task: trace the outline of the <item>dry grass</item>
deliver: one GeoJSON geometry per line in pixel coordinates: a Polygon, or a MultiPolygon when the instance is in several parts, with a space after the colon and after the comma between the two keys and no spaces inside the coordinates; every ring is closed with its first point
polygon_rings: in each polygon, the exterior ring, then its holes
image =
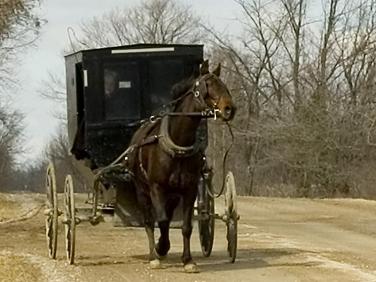
{"type": "Polygon", "coordinates": [[[26,214],[39,206],[44,203],[44,195],[25,193],[14,194],[4,193],[0,193],[0,223],[12,219],[17,218],[26,214]]]}
{"type": "Polygon", "coordinates": [[[0,222],[1,222],[19,215],[23,212],[18,203],[5,194],[0,194],[0,222]]]}
{"type": "Polygon", "coordinates": [[[29,263],[25,257],[8,254],[0,254],[0,281],[26,281],[30,282],[35,281],[43,281],[42,273],[39,269],[33,266],[29,263]]]}

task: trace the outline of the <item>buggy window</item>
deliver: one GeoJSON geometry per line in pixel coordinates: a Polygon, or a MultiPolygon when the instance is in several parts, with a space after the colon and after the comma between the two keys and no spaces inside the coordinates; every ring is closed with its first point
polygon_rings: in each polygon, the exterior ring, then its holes
{"type": "Polygon", "coordinates": [[[120,64],[106,64],[104,67],[104,89],[105,116],[107,120],[124,119],[140,119],[140,96],[138,84],[138,67],[136,63],[129,62],[120,64]]]}
{"type": "Polygon", "coordinates": [[[184,78],[184,66],[182,60],[172,60],[165,59],[161,60],[155,60],[151,62],[149,66],[150,70],[149,78],[150,80],[150,102],[152,111],[158,111],[162,105],[167,104],[171,99],[171,88],[174,84],[178,82],[184,78]]]}

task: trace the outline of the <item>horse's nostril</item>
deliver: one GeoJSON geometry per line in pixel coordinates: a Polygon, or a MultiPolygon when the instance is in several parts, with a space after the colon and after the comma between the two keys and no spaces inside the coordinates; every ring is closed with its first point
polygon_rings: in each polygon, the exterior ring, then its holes
{"type": "Polygon", "coordinates": [[[226,115],[230,115],[232,111],[232,108],[230,106],[226,106],[224,109],[224,111],[226,115]]]}

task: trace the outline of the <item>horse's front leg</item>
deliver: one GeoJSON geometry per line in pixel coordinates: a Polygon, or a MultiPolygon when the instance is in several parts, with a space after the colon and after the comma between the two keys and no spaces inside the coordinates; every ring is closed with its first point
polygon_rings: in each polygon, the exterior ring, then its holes
{"type": "MultiPolygon", "coordinates": [[[[149,256],[150,266],[152,269],[156,269],[161,268],[161,264],[158,256],[155,249],[154,225],[154,218],[153,218],[151,213],[145,217],[145,218],[144,222],[149,244],[149,256]]],[[[145,214],[149,213],[149,212],[145,212],[145,214]]],[[[149,211],[150,211],[151,207],[150,207],[149,211]]]]}
{"type": "Polygon", "coordinates": [[[151,199],[140,192],[137,196],[138,196],[138,200],[140,205],[142,206],[142,210],[144,218],[144,225],[148,240],[149,246],[149,259],[151,268],[154,269],[161,268],[161,265],[157,253],[156,255],[155,246],[154,228],[155,220],[152,211],[152,206],[151,199]]]}
{"type": "Polygon", "coordinates": [[[183,241],[183,247],[184,247],[183,251],[182,260],[184,267],[185,272],[192,273],[196,273],[200,271],[197,266],[193,260],[191,256],[190,245],[190,240],[192,232],[193,227],[192,226],[192,218],[194,205],[196,194],[192,190],[192,193],[187,193],[183,198],[183,225],[182,229],[183,241]]]}
{"type": "Polygon", "coordinates": [[[160,237],[156,246],[156,250],[159,256],[162,258],[166,256],[170,248],[169,231],[170,223],[173,217],[173,213],[178,204],[180,199],[177,197],[173,197],[173,196],[166,200],[165,207],[167,219],[168,220],[160,221],[158,223],[160,230],[160,237]]]}
{"type": "MultiPolygon", "coordinates": [[[[169,234],[169,230],[170,218],[166,212],[166,197],[165,192],[160,184],[155,183],[150,185],[150,197],[152,205],[154,209],[157,221],[161,232],[161,236],[157,245],[155,244],[154,237],[154,217],[152,223],[153,224],[146,225],[146,232],[148,233],[150,253],[150,262],[151,268],[163,268],[160,262],[160,258],[166,255],[170,248],[169,234]]],[[[153,208],[149,207],[147,212],[148,212],[152,215],[151,209],[153,208]]]]}

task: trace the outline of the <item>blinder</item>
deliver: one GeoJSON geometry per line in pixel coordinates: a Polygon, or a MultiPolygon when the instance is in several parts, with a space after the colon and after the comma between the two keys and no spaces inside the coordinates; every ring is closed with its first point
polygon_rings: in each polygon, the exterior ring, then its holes
{"type": "Polygon", "coordinates": [[[195,82],[193,90],[194,97],[198,100],[199,104],[203,107],[203,109],[207,108],[207,103],[206,105],[205,99],[208,93],[206,83],[206,81],[211,74],[206,74],[203,76],[195,82]]]}

